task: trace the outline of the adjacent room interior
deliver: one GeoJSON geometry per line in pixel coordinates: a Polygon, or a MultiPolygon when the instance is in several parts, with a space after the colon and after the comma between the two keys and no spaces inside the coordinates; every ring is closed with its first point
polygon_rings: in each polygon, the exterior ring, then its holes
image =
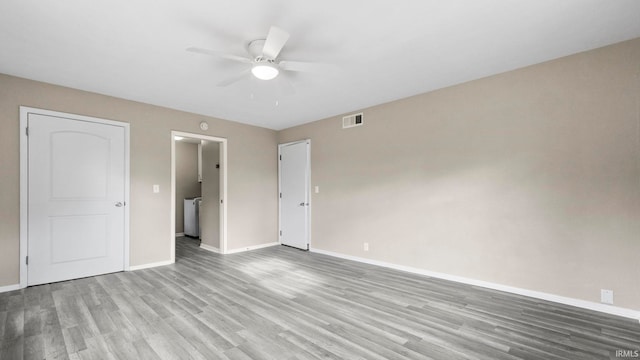
{"type": "Polygon", "coordinates": [[[640,21],[639,1],[473,1],[346,4],[335,1],[313,4],[249,1],[255,11],[224,2],[157,4],[150,1],[91,4],[73,0],[67,5],[9,1],[0,5],[0,248],[0,359],[323,359],[607,359],[640,357],[640,21]]]}
{"type": "MultiPolygon", "coordinates": [[[[172,189],[175,194],[172,208],[175,215],[175,222],[169,236],[184,241],[192,241],[204,249],[219,253],[224,252],[226,241],[226,219],[223,199],[226,192],[226,184],[224,172],[226,168],[225,159],[221,150],[226,148],[226,140],[209,136],[177,132],[172,132],[173,136],[172,169],[172,189]]],[[[171,248],[176,248],[174,243],[171,248]]]]}

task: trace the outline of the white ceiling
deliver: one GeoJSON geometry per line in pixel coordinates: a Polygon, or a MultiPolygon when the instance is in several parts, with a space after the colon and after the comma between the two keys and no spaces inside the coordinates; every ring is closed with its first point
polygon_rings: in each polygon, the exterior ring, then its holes
{"type": "Polygon", "coordinates": [[[352,1],[336,0],[310,1],[243,0],[239,1],[202,0],[63,0],[1,0],[0,5],[0,72],[17,76],[273,129],[281,129],[510,70],[640,36],[640,0],[456,0],[352,1]],[[268,82],[249,78],[227,87],[217,87],[217,83],[245,69],[247,65],[184,51],[187,47],[196,46],[244,56],[246,42],[265,37],[271,25],[276,25],[292,34],[279,59],[320,62],[327,65],[314,72],[296,73],[288,77],[295,89],[294,95],[281,92],[283,78],[268,82]]]}

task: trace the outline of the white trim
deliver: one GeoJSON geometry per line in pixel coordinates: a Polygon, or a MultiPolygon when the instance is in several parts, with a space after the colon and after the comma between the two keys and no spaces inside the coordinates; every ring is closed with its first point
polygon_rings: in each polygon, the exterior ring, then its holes
{"type": "Polygon", "coordinates": [[[28,143],[28,137],[25,130],[28,126],[28,115],[32,113],[48,116],[56,117],[60,117],[72,120],[96,123],[122,127],[124,131],[125,182],[124,187],[124,203],[127,204],[124,208],[124,257],[123,270],[130,270],[130,196],[130,124],[125,122],[110,120],[87,116],[22,106],[20,106],[20,253],[19,257],[20,269],[20,288],[27,288],[28,280],[28,271],[25,259],[28,254],[28,143]]]}
{"type": "Polygon", "coordinates": [[[200,246],[201,249],[212,252],[219,254],[221,253],[219,248],[208,245],[201,243],[200,246]]]}
{"type": "Polygon", "coordinates": [[[198,173],[198,182],[201,183],[202,183],[203,178],[202,173],[202,142],[201,142],[197,144],[197,153],[198,173]]]}
{"type": "Polygon", "coordinates": [[[363,263],[384,267],[407,272],[451,281],[506,292],[568,305],[633,319],[640,320],[640,311],[624,308],[583,300],[536,291],[509,286],[442,273],[380,261],[338,253],[319,249],[310,249],[311,252],[363,263]]]}
{"type": "Polygon", "coordinates": [[[274,246],[280,245],[280,243],[278,242],[271,242],[273,243],[269,243],[240,248],[229,250],[225,253],[227,254],[231,254],[249,251],[274,246]]]}
{"type": "Polygon", "coordinates": [[[128,271],[130,268],[130,181],[131,177],[130,172],[130,125],[127,123],[121,123],[124,124],[125,140],[125,173],[124,196],[125,200],[124,213],[125,218],[124,223],[124,271],[128,271]]]}
{"type": "Polygon", "coordinates": [[[170,223],[170,261],[175,263],[175,240],[176,236],[175,227],[175,221],[176,203],[175,199],[176,193],[176,179],[175,136],[180,136],[184,138],[190,138],[215,142],[220,143],[220,199],[222,202],[220,206],[220,253],[225,254],[227,247],[227,206],[228,202],[227,189],[227,138],[216,137],[205,135],[171,130],[171,137],[171,200],[170,223]]]}
{"type": "Polygon", "coordinates": [[[184,232],[179,232],[181,233],[177,233],[176,232],[175,237],[183,237],[185,236],[184,232]]]}
{"type": "Polygon", "coordinates": [[[170,265],[175,263],[172,261],[162,261],[158,262],[150,263],[140,265],[132,266],[130,266],[128,271],[134,271],[151,268],[162,266],[170,265]]]}
{"type": "Polygon", "coordinates": [[[311,139],[306,139],[307,145],[307,189],[306,193],[307,197],[308,208],[307,219],[308,226],[307,231],[307,239],[308,241],[307,246],[307,250],[311,249],[312,231],[311,233],[312,223],[312,203],[311,168],[311,139]]]}
{"type": "Polygon", "coordinates": [[[219,213],[220,225],[220,245],[219,243],[221,254],[226,254],[228,246],[227,237],[227,213],[228,195],[227,191],[228,185],[227,179],[228,175],[228,148],[227,139],[222,139],[220,146],[220,171],[221,171],[220,191],[222,203],[221,204],[219,213]]]}
{"type": "Polygon", "coordinates": [[[28,253],[28,138],[26,134],[26,129],[28,126],[28,108],[24,107],[20,107],[20,195],[20,229],[19,264],[20,268],[19,275],[19,285],[21,289],[27,287],[28,279],[28,271],[26,263],[26,257],[28,253]]]}
{"type": "Polygon", "coordinates": [[[20,284],[12,284],[14,285],[1,286],[0,289],[0,293],[6,292],[13,291],[21,289],[21,288],[20,284]]]}
{"type": "Polygon", "coordinates": [[[281,186],[281,149],[286,146],[302,143],[306,143],[307,157],[306,182],[306,200],[305,202],[309,204],[307,207],[307,221],[308,225],[307,230],[307,250],[311,250],[311,223],[312,215],[311,217],[312,207],[311,184],[311,139],[305,139],[286,143],[278,144],[278,187],[278,195],[277,193],[278,201],[278,243],[282,245],[282,236],[279,234],[282,228],[281,203],[282,201],[279,195],[282,191],[281,186]]]}

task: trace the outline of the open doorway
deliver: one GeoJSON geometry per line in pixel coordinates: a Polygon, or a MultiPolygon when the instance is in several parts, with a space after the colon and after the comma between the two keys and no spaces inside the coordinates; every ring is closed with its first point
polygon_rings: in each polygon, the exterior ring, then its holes
{"type": "MultiPolygon", "coordinates": [[[[224,254],[227,250],[226,231],[227,157],[227,140],[223,138],[175,131],[171,131],[171,261],[175,262],[176,236],[184,236],[187,231],[192,239],[200,239],[200,248],[224,254]],[[178,187],[185,168],[181,163],[181,157],[186,155],[197,157],[188,161],[197,163],[197,170],[188,176],[193,178],[190,184],[178,187]],[[191,212],[191,216],[197,216],[196,229],[191,221],[184,218],[184,212],[191,212]],[[197,212],[189,207],[199,205],[197,212]]],[[[189,170],[195,166],[187,166],[189,170]]]]}

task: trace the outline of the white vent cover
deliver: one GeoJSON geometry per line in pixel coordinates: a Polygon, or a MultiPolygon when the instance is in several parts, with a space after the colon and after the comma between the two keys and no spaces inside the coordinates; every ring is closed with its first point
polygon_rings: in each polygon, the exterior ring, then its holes
{"type": "Polygon", "coordinates": [[[354,114],[343,117],[342,126],[342,128],[349,128],[362,125],[363,123],[363,113],[357,113],[359,114],[354,114]]]}

